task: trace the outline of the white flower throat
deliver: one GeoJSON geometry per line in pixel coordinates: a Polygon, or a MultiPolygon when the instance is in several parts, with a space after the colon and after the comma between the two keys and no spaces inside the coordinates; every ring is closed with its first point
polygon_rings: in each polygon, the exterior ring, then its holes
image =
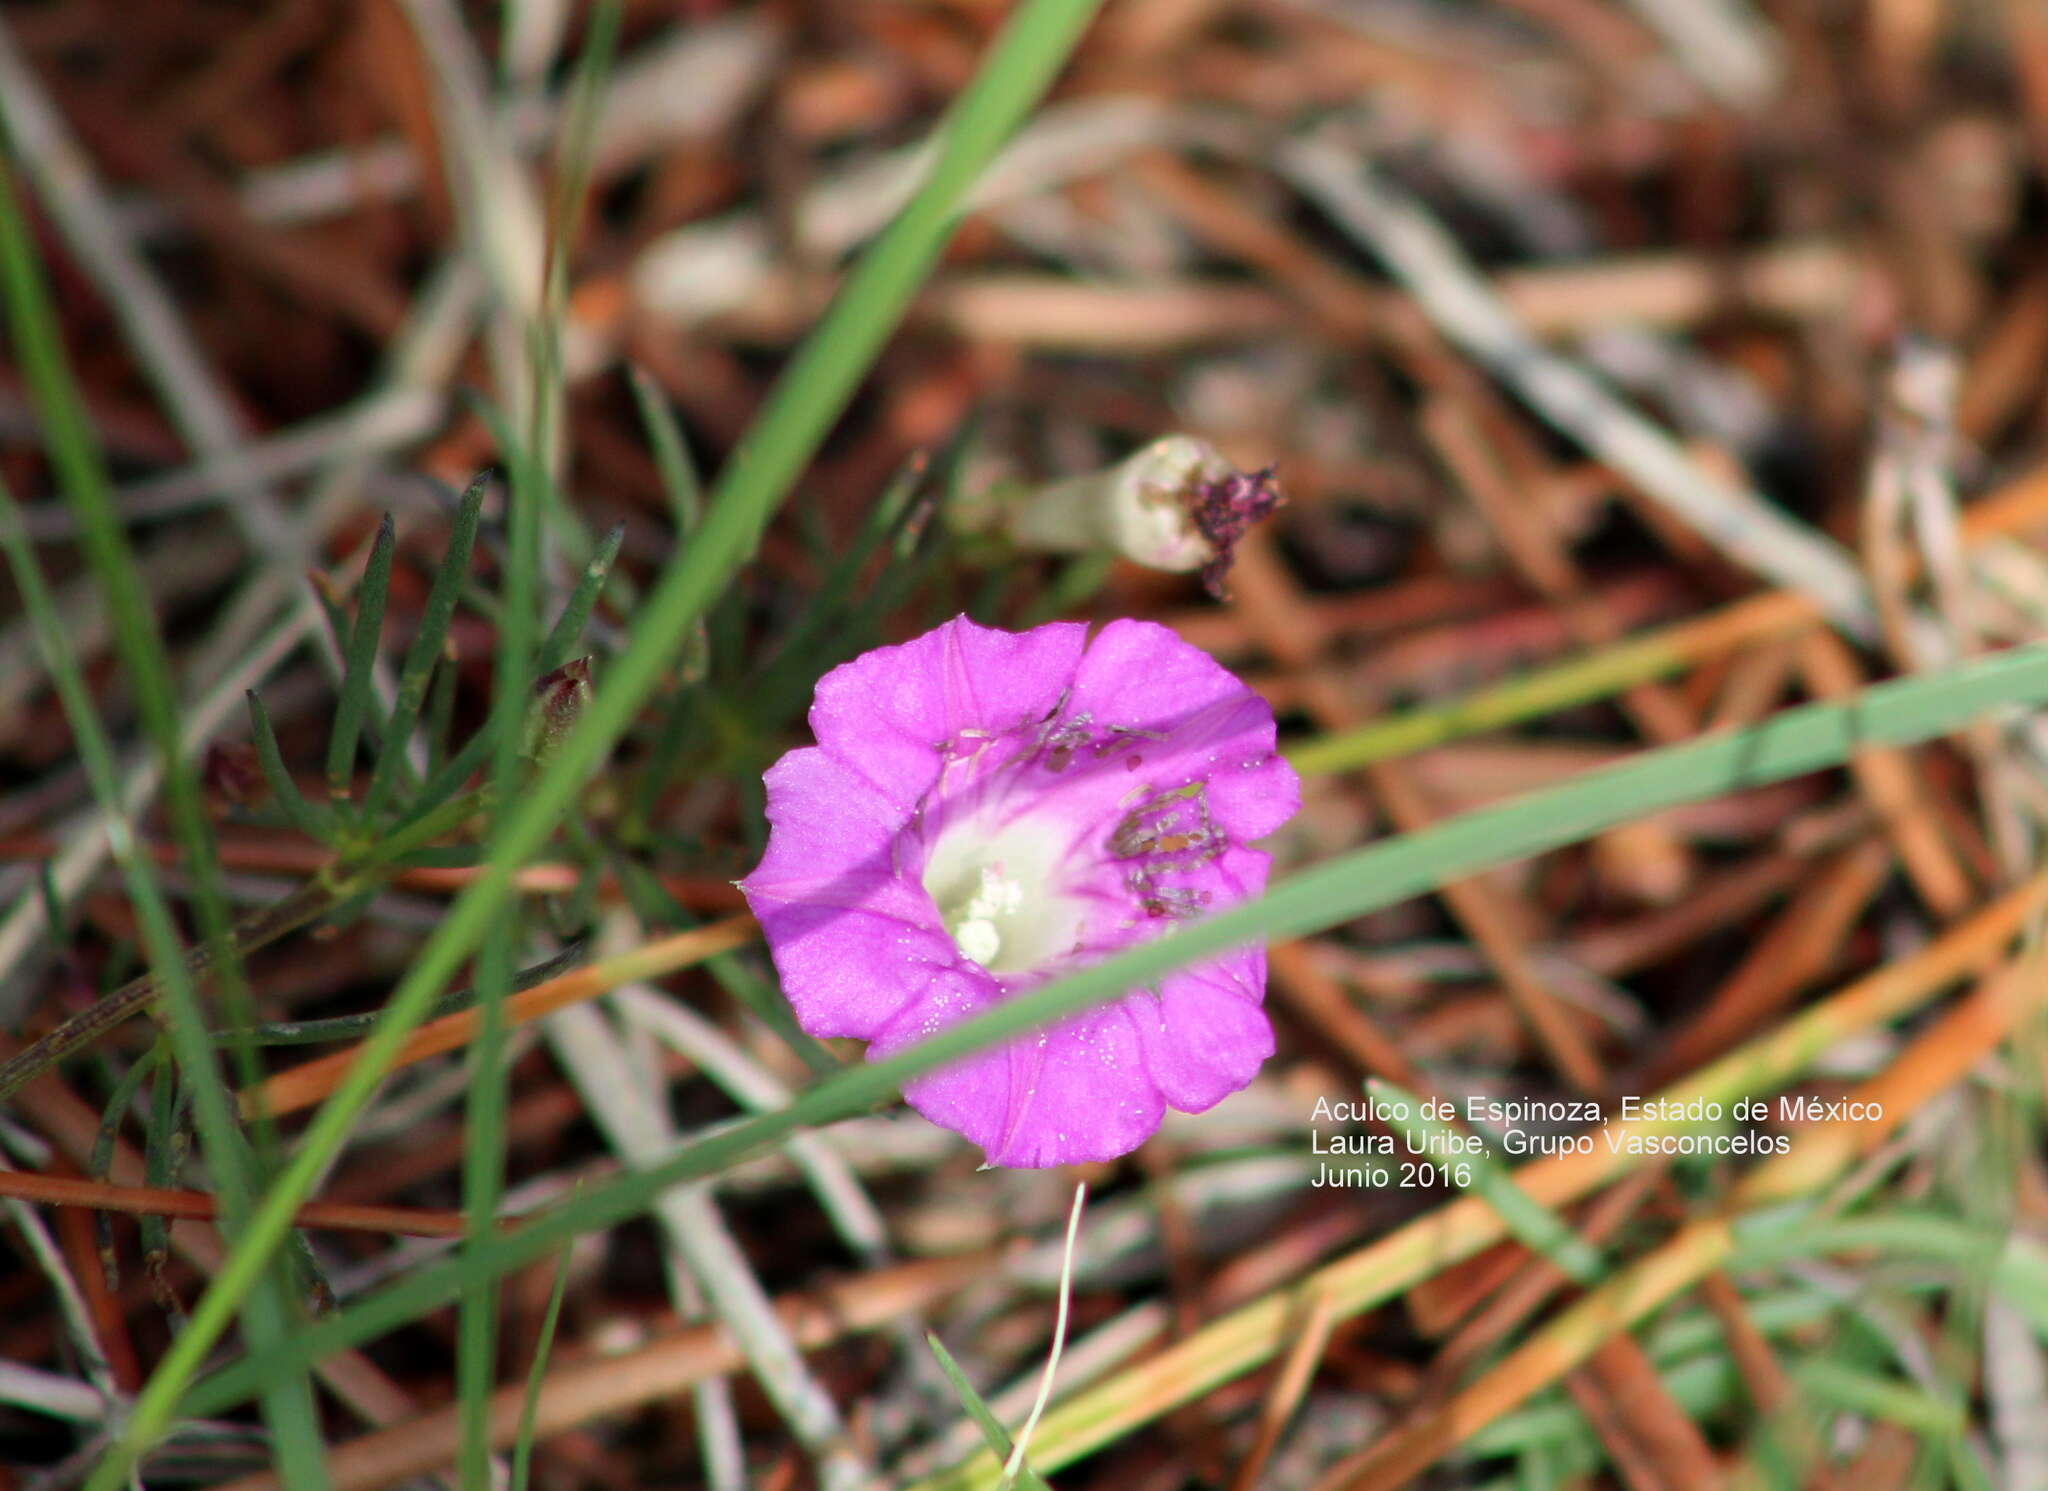
{"type": "Polygon", "coordinates": [[[1002,947],[1001,919],[1012,916],[1022,908],[1024,900],[1023,887],[1017,881],[1007,878],[999,867],[983,866],[980,871],[980,890],[964,905],[945,918],[947,929],[964,954],[985,966],[998,960],[1002,947]]]}
{"type": "Polygon", "coordinates": [[[1059,825],[1024,816],[991,833],[972,820],[951,824],[933,846],[921,881],[939,910],[946,930],[965,956],[997,975],[1025,973],[1073,952],[1080,940],[1086,907],[1082,902],[1059,892],[1056,875],[1067,851],[1069,835],[1059,825]]]}

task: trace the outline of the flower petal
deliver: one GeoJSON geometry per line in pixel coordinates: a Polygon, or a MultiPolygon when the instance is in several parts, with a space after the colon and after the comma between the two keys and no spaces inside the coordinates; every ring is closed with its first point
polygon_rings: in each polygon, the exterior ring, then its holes
{"type": "Polygon", "coordinates": [[[875,649],[827,673],[818,684],[809,720],[821,747],[857,766],[891,802],[910,810],[937,777],[943,750],[969,730],[993,735],[1045,716],[1070,685],[1086,639],[1085,623],[1051,623],[1020,634],[982,627],[961,616],[906,644],[875,649]]]}
{"type": "MultiPolygon", "coordinates": [[[[1047,1031],[975,1055],[905,1084],[905,1099],[933,1121],[961,1133],[982,1148],[990,1165],[1037,1167],[1111,1159],[1131,1151],[1158,1128],[1165,1106],[1144,1064],[1137,1031],[1121,1002],[1072,1017],[1047,1031]]],[[[885,1054],[922,1036],[921,1022],[898,1020],[911,1029],[901,1037],[894,1028],[875,1043],[873,1054],[885,1054]]]]}
{"type": "Polygon", "coordinates": [[[1128,1001],[1141,1042],[1145,1069],[1167,1103],[1181,1112],[1200,1113],[1248,1084],[1275,1047],[1271,1025],[1259,1002],[1265,980],[1264,948],[1246,948],[1225,957],[1167,974],[1156,997],[1135,997],[1128,1001]]]}
{"type": "MultiPolygon", "coordinates": [[[[1213,716],[1220,708],[1234,715],[1236,705],[1261,702],[1235,675],[1166,626],[1127,618],[1110,621],[1095,635],[1075,672],[1069,710],[1090,713],[1099,726],[1115,725],[1158,731],[1177,731],[1188,722],[1213,716]]],[[[1274,741],[1270,710],[1266,710],[1263,746],[1269,751],[1274,741]]]]}
{"type": "Polygon", "coordinates": [[[812,887],[836,905],[866,905],[874,895],[886,895],[882,884],[897,878],[895,847],[904,815],[861,773],[812,744],[777,761],[762,779],[768,790],[768,849],[740,887],[745,891],[791,891],[797,887],[812,887]]]}
{"type": "Polygon", "coordinates": [[[805,900],[782,901],[770,893],[749,893],[784,990],[802,1029],[817,1037],[843,1036],[869,1040],[905,1012],[945,999],[968,974],[950,937],[893,916],[805,900]]]}
{"type": "Polygon", "coordinates": [[[1163,625],[1121,618],[1107,624],[1092,640],[1076,672],[1067,714],[1088,714],[1095,729],[1130,731],[1130,746],[1112,751],[1061,789],[1078,791],[1092,801],[1127,795],[1136,783],[1161,793],[1198,781],[1206,782],[1211,817],[1234,841],[1245,842],[1273,832],[1299,809],[1299,781],[1291,767],[1275,755],[1276,731],[1270,707],[1220,664],[1163,625]]]}
{"type": "Polygon", "coordinates": [[[1276,831],[1299,811],[1301,800],[1300,778],[1285,758],[1270,753],[1262,758],[1247,757],[1235,761],[1228,755],[1208,776],[1208,799],[1213,819],[1239,843],[1254,841],[1276,831]]]}

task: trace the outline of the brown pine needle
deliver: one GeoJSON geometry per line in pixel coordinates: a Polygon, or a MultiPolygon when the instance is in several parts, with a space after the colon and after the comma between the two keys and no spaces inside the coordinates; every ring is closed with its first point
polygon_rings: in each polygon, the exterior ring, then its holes
{"type": "MultiPolygon", "coordinates": [[[[125,1186],[88,1179],[0,1169],[0,1196],[54,1206],[76,1207],[174,1219],[211,1220],[219,1214],[216,1197],[203,1192],[142,1186],[125,1186]]],[[[310,1201],[299,1208],[294,1225],[302,1228],[365,1231],[422,1237],[461,1237],[466,1223],[460,1213],[408,1207],[310,1201]]]]}
{"type": "Polygon", "coordinates": [[[1311,1295],[1298,1338],[1286,1357],[1262,1409],[1257,1435],[1231,1484],[1231,1491],[1252,1491],[1287,1426],[1296,1413],[1326,1349],[1334,1319],[1334,1303],[1327,1293],[1311,1295]]]}
{"type": "MultiPolygon", "coordinates": [[[[751,915],[739,915],[689,930],[579,968],[508,997],[503,1015],[508,1029],[627,984],[659,977],[694,965],[750,942],[758,929],[751,915]]],[[[264,1112],[280,1116],[318,1103],[334,1090],[361,1050],[359,1045],[281,1072],[240,1096],[244,1117],[264,1112]]],[[[460,1011],[422,1025],[409,1038],[392,1064],[392,1070],[462,1047],[474,1037],[482,1016],[475,1008],[460,1011]]]]}

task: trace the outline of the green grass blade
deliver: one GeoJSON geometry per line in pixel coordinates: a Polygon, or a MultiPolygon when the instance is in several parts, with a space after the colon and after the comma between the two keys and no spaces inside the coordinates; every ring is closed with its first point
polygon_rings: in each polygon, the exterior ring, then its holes
{"type": "Polygon", "coordinates": [[[679,427],[661,389],[643,369],[633,365],[629,369],[629,384],[670,509],[678,543],[690,537],[701,520],[703,505],[702,483],[679,427]]]}
{"type": "Polygon", "coordinates": [[[299,790],[283,760],[272,724],[257,692],[252,689],[245,693],[259,766],[274,799],[287,821],[302,833],[318,842],[332,844],[335,826],[329,811],[310,802],[299,790]]]}
{"type": "Polygon", "coordinates": [[[403,664],[392,710],[362,806],[363,821],[372,823],[400,781],[406,746],[418,719],[430,677],[452,619],[455,604],[467,576],[482,505],[491,475],[488,471],[475,476],[459,500],[446,549],[432,581],[418,627],[403,664]]]}
{"type": "MultiPolygon", "coordinates": [[[[934,1356],[965,1411],[979,1428],[987,1445],[998,1460],[1007,1461],[1013,1450],[1013,1442],[989,1406],[936,1334],[928,1331],[926,1337],[934,1356]]],[[[1021,1469],[1016,1483],[1033,1491],[1051,1491],[1042,1476],[1027,1463],[1021,1469]]]]}
{"type": "MultiPolygon", "coordinates": [[[[593,555],[563,611],[543,643],[534,671],[542,674],[566,662],[610,573],[624,536],[623,525],[611,531],[593,555]]],[[[407,826],[451,797],[489,758],[497,727],[495,720],[445,760],[437,760],[425,785],[394,821],[394,828],[407,826]]],[[[434,740],[444,740],[453,704],[453,662],[445,659],[435,680],[436,703],[431,727],[434,740]]]]}
{"type": "Polygon", "coordinates": [[[1633,686],[1678,674],[1697,661],[1696,653],[1674,644],[1672,634],[1685,628],[1671,628],[1602,648],[1597,652],[1529,673],[1447,703],[1410,710],[1370,722],[1352,730],[1319,736],[1292,745],[1285,751],[1291,763],[1304,775],[1328,774],[1408,755],[1454,740],[1490,731],[1613,696],[1633,686]]]}
{"type": "Polygon", "coordinates": [[[529,1484],[532,1449],[535,1437],[538,1405],[569,1276],[570,1252],[563,1248],[536,1343],[533,1363],[529,1371],[518,1428],[515,1436],[510,1477],[510,1491],[525,1491],[529,1484]]]}
{"type": "MultiPolygon", "coordinates": [[[[144,1185],[164,1190],[174,1186],[181,1158],[176,1140],[178,1121],[178,1078],[174,1069],[165,1069],[152,1089],[144,1127],[144,1185]]],[[[160,1215],[147,1214],[140,1219],[139,1231],[147,1266],[154,1277],[159,1276],[168,1253],[168,1221],[160,1215]]]]}
{"type": "Polygon", "coordinates": [[[308,583],[324,620],[336,654],[345,657],[349,649],[353,623],[331,578],[323,572],[315,570],[308,575],[308,583]]]}
{"type": "Polygon", "coordinates": [[[141,1086],[159,1066],[166,1054],[163,1042],[159,1039],[134,1060],[115,1084],[105,1107],[90,1155],[89,1173],[93,1178],[104,1180],[110,1175],[113,1153],[120,1129],[141,1086]]]}
{"type": "Polygon", "coordinates": [[[1799,1389],[1816,1400],[1839,1408],[1885,1420],[1917,1436],[1948,1440],[1961,1436],[1968,1428],[1967,1416],[1956,1407],[1902,1381],[1821,1357],[1802,1362],[1791,1373],[1799,1389]]]}
{"type": "MultiPolygon", "coordinates": [[[[467,1269],[509,1270],[546,1255],[567,1238],[636,1217],[668,1186],[714,1173],[797,1130],[850,1117],[891,1096],[904,1080],[1152,982],[1176,967],[1250,942],[1307,935],[1428,891],[1439,884],[1567,844],[1656,811],[1833,766],[1871,744],[1905,745],[1944,735],[1995,708],[2048,705],[2048,647],[2034,646],[1873,688],[1854,701],[1792,709],[1755,728],[1652,752],[1547,789],[1336,857],[1278,883],[1264,897],[1218,913],[1024,994],[884,1059],[852,1068],[815,1085],[786,1109],[732,1126],[647,1169],[606,1182],[494,1241],[460,1267],[446,1263],[430,1267],[359,1302],[339,1318],[307,1331],[287,1347],[301,1361],[373,1338],[451,1300],[467,1269]]],[[[262,1358],[223,1369],[192,1395],[187,1411],[208,1415],[236,1402],[262,1382],[262,1358]]]]}
{"type": "MultiPolygon", "coordinates": [[[[160,1068],[166,1057],[165,1042],[160,1038],[133,1061],[111,1088],[89,1156],[88,1174],[94,1179],[105,1182],[111,1178],[113,1153],[122,1126],[144,1081],[160,1068]]],[[[100,1210],[94,1215],[99,1256],[108,1293],[119,1293],[119,1270],[112,1229],[112,1211],[100,1210]]]]}
{"type": "Polygon", "coordinates": [[[44,914],[43,939],[48,943],[48,951],[53,960],[62,959],[67,949],[66,937],[68,922],[65,912],[64,900],[57,883],[53,862],[46,857],[37,865],[37,893],[41,901],[44,914]]]}
{"type": "Polygon", "coordinates": [[[617,524],[608,532],[585,567],[561,614],[541,645],[534,670],[538,674],[545,674],[568,661],[615,561],[625,538],[625,525],[617,524]]]}
{"type": "Polygon", "coordinates": [[[492,725],[486,725],[438,768],[402,812],[392,822],[392,832],[408,827],[448,801],[489,758],[494,737],[492,725]]]}
{"type": "MultiPolygon", "coordinates": [[[[533,448],[508,448],[510,467],[507,507],[508,536],[489,734],[493,746],[491,781],[497,802],[512,801],[526,767],[520,756],[533,672],[533,619],[540,600],[541,525],[550,487],[533,448]]],[[[461,1257],[494,1234],[504,1175],[506,1094],[504,1001],[509,991],[520,933],[511,905],[495,908],[493,933],[484,938],[477,955],[478,1030],[470,1052],[470,1076],[466,1093],[462,1174],[464,1214],[469,1224],[461,1257]]],[[[458,1326],[457,1378],[460,1433],[459,1472],[464,1486],[488,1487],[491,1481],[490,1404],[496,1381],[498,1290],[494,1276],[473,1274],[463,1291],[458,1326]]]]}
{"type": "Polygon", "coordinates": [[[330,797],[343,802],[351,796],[357,747],[369,699],[386,606],[395,541],[395,526],[388,512],[380,523],[357,594],[355,621],[347,640],[342,683],[325,764],[330,797]]]}
{"type": "Polygon", "coordinates": [[[452,726],[459,674],[458,661],[451,643],[444,642],[443,652],[435,666],[426,707],[426,730],[428,749],[427,771],[430,781],[438,778],[450,755],[452,726]]]}
{"type": "MultiPolygon", "coordinates": [[[[620,0],[599,0],[576,71],[558,158],[540,315],[528,329],[534,364],[534,394],[523,444],[500,436],[512,464],[507,516],[508,540],[492,709],[492,782],[498,802],[511,803],[527,764],[520,758],[533,678],[556,664],[536,662],[532,621],[541,601],[542,519],[551,514],[578,557],[592,554],[586,534],[553,483],[561,424],[560,330],[568,296],[567,264],[585,194],[598,105],[618,36],[620,0]]],[[[478,961],[479,1023],[466,1106],[463,1184],[468,1229],[464,1253],[493,1236],[504,1177],[507,1103],[503,1003],[511,983],[519,923],[510,905],[495,912],[496,934],[485,939],[478,961]]],[[[457,1371],[461,1433],[459,1466],[464,1484],[482,1488],[491,1482],[490,1407],[495,1378],[497,1280],[483,1274],[465,1290],[460,1315],[457,1371]]],[[[590,563],[563,616],[563,653],[575,642],[623,533],[601,559],[590,563]]]]}
{"type": "MultiPolygon", "coordinates": [[[[593,550],[576,512],[568,504],[546,463],[532,453],[541,447],[535,442],[553,439],[555,400],[561,379],[551,370],[552,340],[546,336],[529,336],[533,359],[542,368],[523,438],[502,407],[474,388],[463,390],[462,403],[490,431],[495,449],[510,469],[528,460],[535,469],[522,474],[513,469],[513,478],[538,492],[543,512],[562,551],[581,560],[593,550]]],[[[465,596],[470,605],[494,623],[501,620],[502,599],[473,583],[465,596]]]]}

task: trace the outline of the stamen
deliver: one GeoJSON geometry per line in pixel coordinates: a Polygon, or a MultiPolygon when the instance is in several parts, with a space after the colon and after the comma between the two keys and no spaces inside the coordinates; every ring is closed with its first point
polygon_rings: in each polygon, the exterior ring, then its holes
{"type": "Polygon", "coordinates": [[[966,904],[945,918],[947,929],[963,953],[986,967],[999,956],[1002,946],[1000,919],[1018,911],[1024,903],[1023,886],[1017,881],[1006,877],[999,865],[981,867],[979,890],[966,904]]]}
{"type": "Polygon", "coordinates": [[[1199,783],[1149,797],[1126,814],[1109,836],[1108,847],[1113,857],[1131,859],[1157,854],[1175,854],[1192,850],[1195,864],[1222,851],[1223,839],[1210,818],[1205,785],[1199,783]]]}
{"type": "Polygon", "coordinates": [[[1041,731],[1039,745],[1044,752],[1047,769],[1056,773],[1063,771],[1070,763],[1075,752],[1089,742],[1092,717],[1087,711],[1077,716],[1048,723],[1041,731]]]}
{"type": "Polygon", "coordinates": [[[1059,868],[1069,843],[1057,824],[1029,817],[990,831],[981,820],[970,818],[947,825],[932,848],[922,876],[944,928],[962,954],[992,973],[1005,976],[1027,974],[1069,954],[1078,942],[1087,907],[1068,894],[1059,868]]]}

